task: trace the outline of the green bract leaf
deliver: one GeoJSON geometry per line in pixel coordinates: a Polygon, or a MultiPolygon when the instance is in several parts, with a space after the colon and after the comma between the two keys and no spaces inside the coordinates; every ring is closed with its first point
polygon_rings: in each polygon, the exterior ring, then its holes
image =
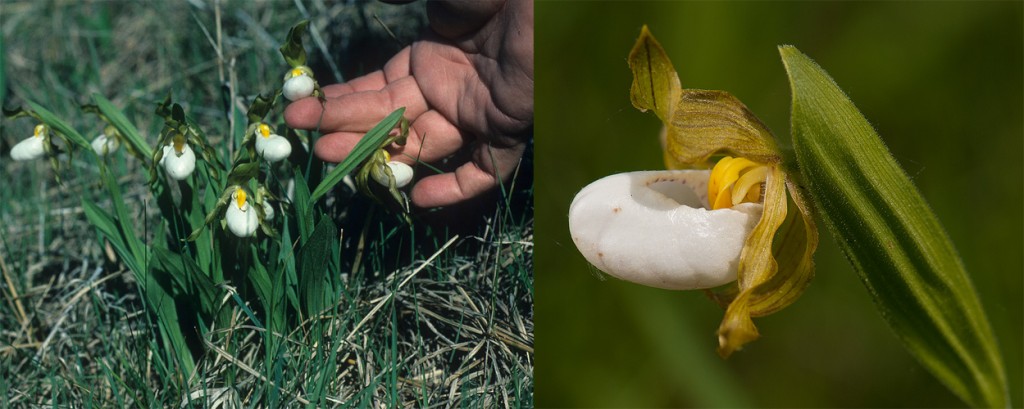
{"type": "Polygon", "coordinates": [[[279,49],[282,55],[288,64],[293,67],[298,67],[306,64],[306,52],[302,44],[302,38],[309,24],[309,20],[304,20],[291,28],[289,32],[285,43],[279,49]]]}
{"type": "Polygon", "coordinates": [[[808,188],[827,226],[867,287],[882,315],[909,351],[951,390],[967,403],[977,407],[1009,407],[1009,399],[1005,373],[994,335],[968,276],[949,238],[909,178],[902,170],[867,121],[824,70],[792,46],[782,46],[780,52],[788,73],[793,93],[792,126],[794,150],[808,188]]]}
{"type": "Polygon", "coordinates": [[[329,191],[357,166],[362,163],[379,148],[381,142],[388,138],[388,134],[400,121],[405,111],[403,106],[387,116],[366,134],[355,146],[347,158],[329,173],[311,194],[310,201],[314,202],[329,191]]]}

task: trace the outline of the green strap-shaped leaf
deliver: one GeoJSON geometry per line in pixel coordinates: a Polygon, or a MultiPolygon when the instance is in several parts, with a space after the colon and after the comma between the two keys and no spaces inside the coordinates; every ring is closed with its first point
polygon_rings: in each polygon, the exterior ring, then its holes
{"type": "Polygon", "coordinates": [[[976,407],[1009,407],[1007,380],[995,338],[975,291],[953,246],[937,219],[909,178],[902,170],[867,121],[824,70],[795,48],[783,45],[779,50],[788,72],[793,94],[792,125],[794,150],[813,199],[824,221],[866,286],[882,315],[909,351],[952,391],[967,403],[976,407]]]}

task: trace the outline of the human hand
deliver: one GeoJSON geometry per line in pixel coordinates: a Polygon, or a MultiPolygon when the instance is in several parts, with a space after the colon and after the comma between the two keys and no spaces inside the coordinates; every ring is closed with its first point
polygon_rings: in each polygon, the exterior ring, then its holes
{"type": "Polygon", "coordinates": [[[532,131],[533,117],[533,0],[451,0],[426,3],[432,32],[395,55],[383,69],[345,83],[322,87],[326,100],[323,105],[315,98],[304,98],[286,107],[285,119],[289,126],[300,129],[319,129],[323,134],[313,149],[324,161],[341,162],[364,134],[393,110],[403,106],[410,121],[409,136],[405,145],[389,147],[392,159],[410,164],[420,161],[430,163],[449,157],[465,147],[471,150],[471,160],[450,172],[424,177],[415,184],[410,194],[413,204],[420,207],[433,207],[454,204],[476,196],[492,188],[511,174],[521,157],[532,131]]]}

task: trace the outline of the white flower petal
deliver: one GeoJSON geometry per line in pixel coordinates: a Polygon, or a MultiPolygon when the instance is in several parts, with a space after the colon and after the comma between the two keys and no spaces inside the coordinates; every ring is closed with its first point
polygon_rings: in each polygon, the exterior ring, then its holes
{"type": "Polygon", "coordinates": [[[183,147],[181,156],[178,156],[172,146],[169,144],[163,147],[163,155],[161,163],[170,177],[176,180],[184,180],[194,171],[196,159],[194,152],[187,143],[183,147]]]}
{"type": "Polygon", "coordinates": [[[291,101],[293,101],[310,96],[314,90],[314,80],[310,77],[306,75],[299,75],[286,80],[282,90],[284,97],[291,101]]]}
{"type": "Polygon", "coordinates": [[[45,153],[43,137],[32,136],[17,143],[11,150],[10,154],[12,159],[16,161],[23,161],[36,159],[42,157],[45,153]]]}
{"type": "Polygon", "coordinates": [[[591,183],[577,194],[569,209],[569,228],[576,246],[589,262],[602,271],[621,279],[653,287],[675,290],[709,288],[725,284],[736,279],[738,262],[745,240],[760,218],[763,206],[757,203],[744,203],[728,209],[707,210],[707,182],[711,171],[701,170],[633,172],[612,175],[591,183]]]}
{"type": "Polygon", "coordinates": [[[249,205],[247,201],[240,209],[233,199],[228,208],[225,215],[228,228],[232,233],[239,237],[248,237],[253,235],[259,226],[258,218],[255,211],[249,205]]]}
{"type": "Polygon", "coordinates": [[[100,134],[91,144],[93,150],[100,156],[105,156],[116,151],[119,147],[120,143],[117,138],[109,138],[104,134],[100,134]]]}
{"type": "Polygon", "coordinates": [[[272,134],[268,137],[258,136],[256,138],[255,148],[258,154],[271,162],[276,162],[286,158],[291,154],[291,146],[289,141],[280,135],[272,134]]]}

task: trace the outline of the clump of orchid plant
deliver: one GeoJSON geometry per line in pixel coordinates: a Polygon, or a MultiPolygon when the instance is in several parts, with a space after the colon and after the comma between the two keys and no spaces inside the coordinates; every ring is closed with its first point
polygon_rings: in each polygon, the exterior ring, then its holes
{"type": "Polygon", "coordinates": [[[652,110],[665,125],[662,137],[666,166],[671,170],[627,173],[605,177],[584,188],[574,199],[569,212],[570,229],[576,246],[592,265],[609,274],[636,283],[667,289],[712,289],[708,294],[727,309],[719,330],[719,354],[726,357],[760,335],[750,318],[770,314],[784,308],[800,296],[813,275],[813,255],[818,239],[809,203],[787,170],[771,132],[737,99],[725,91],[683,89],[665,52],[645,26],[628,59],[635,78],[630,92],[633,105],[642,111],[652,110]]]}

